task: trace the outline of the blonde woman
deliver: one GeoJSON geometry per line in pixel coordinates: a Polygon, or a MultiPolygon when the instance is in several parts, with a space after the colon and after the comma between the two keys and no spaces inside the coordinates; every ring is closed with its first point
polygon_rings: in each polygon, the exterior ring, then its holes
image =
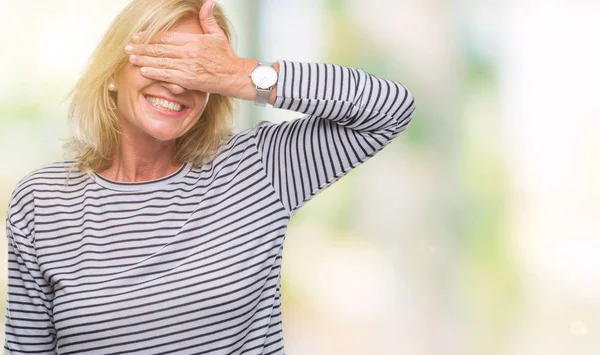
{"type": "Polygon", "coordinates": [[[374,77],[362,70],[330,64],[304,63],[282,60],[270,64],[236,56],[230,46],[230,31],[223,11],[210,0],[134,0],[112,23],[73,92],[71,116],[75,136],[68,146],[75,158],[50,164],[31,172],[17,185],[10,199],[6,222],[9,252],[5,350],[7,354],[269,354],[283,354],[280,277],[284,235],[290,218],[308,200],[386,146],[406,127],[415,107],[412,95],[399,83],[374,77]],[[298,112],[299,118],[279,124],[264,121],[237,134],[231,132],[233,99],[238,98],[298,112]]]}

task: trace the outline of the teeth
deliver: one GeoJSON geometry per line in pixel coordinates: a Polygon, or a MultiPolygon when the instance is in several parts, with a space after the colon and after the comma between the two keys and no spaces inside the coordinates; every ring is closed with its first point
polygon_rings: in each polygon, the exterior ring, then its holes
{"type": "Polygon", "coordinates": [[[154,106],[169,111],[174,111],[178,112],[182,111],[184,107],[181,105],[177,103],[171,102],[167,100],[150,96],[146,96],[146,99],[154,106]]]}

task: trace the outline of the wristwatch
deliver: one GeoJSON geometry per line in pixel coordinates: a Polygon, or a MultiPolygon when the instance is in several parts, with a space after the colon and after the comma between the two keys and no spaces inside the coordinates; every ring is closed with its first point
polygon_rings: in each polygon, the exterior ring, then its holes
{"type": "Polygon", "coordinates": [[[276,84],[278,79],[278,74],[276,70],[271,62],[260,62],[253,70],[250,75],[252,81],[256,88],[256,95],[255,104],[261,106],[266,106],[267,101],[269,96],[272,89],[276,84]]]}

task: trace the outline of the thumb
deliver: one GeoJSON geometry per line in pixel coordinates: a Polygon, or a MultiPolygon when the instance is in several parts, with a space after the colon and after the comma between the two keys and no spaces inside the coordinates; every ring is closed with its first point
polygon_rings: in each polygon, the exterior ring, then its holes
{"type": "Polygon", "coordinates": [[[212,10],[215,4],[214,0],[206,0],[202,6],[199,12],[200,23],[203,31],[206,34],[220,34],[222,31],[218,25],[214,17],[212,10]]]}

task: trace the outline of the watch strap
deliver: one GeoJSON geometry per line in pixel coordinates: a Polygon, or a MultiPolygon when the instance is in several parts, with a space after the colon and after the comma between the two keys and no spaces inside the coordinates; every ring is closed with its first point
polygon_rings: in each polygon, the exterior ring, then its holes
{"type": "Polygon", "coordinates": [[[256,95],[255,104],[261,106],[266,106],[269,97],[271,92],[272,88],[266,89],[261,89],[257,87],[256,88],[256,95]]]}

